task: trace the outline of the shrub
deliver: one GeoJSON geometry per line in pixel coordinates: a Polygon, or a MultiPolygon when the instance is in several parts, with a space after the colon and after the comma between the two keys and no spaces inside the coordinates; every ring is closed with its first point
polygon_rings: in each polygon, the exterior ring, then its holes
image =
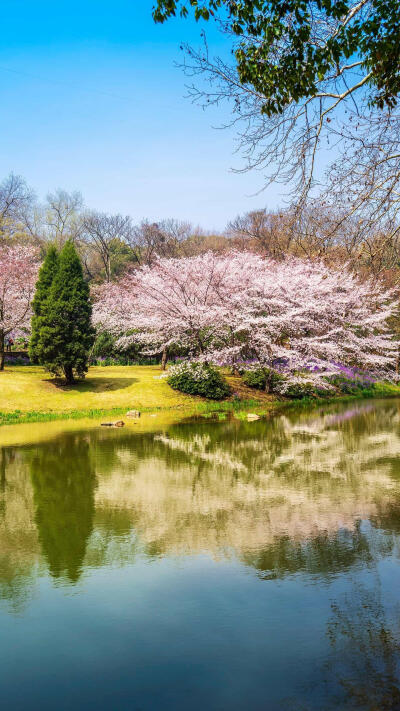
{"type": "Polygon", "coordinates": [[[291,399],[302,399],[310,397],[325,397],[332,394],[333,388],[330,383],[305,376],[306,377],[299,376],[293,376],[289,379],[282,381],[277,388],[277,392],[291,399]]]}
{"type": "Polygon", "coordinates": [[[140,366],[159,365],[159,358],[141,357],[129,357],[128,355],[120,354],[116,354],[115,356],[91,358],[90,365],[99,366],[140,366]]]}
{"type": "Polygon", "coordinates": [[[11,353],[6,353],[5,357],[5,361],[10,365],[19,366],[23,366],[30,365],[30,361],[28,357],[22,356],[16,356],[11,353]]]}
{"type": "Polygon", "coordinates": [[[399,396],[399,383],[397,382],[383,381],[385,382],[377,382],[373,384],[372,388],[375,394],[375,395],[388,396],[399,396]]]}
{"type": "Polygon", "coordinates": [[[372,388],[374,384],[370,378],[355,377],[351,378],[345,376],[341,374],[335,374],[327,378],[327,381],[339,390],[342,394],[355,394],[372,388]]]}
{"type": "Polygon", "coordinates": [[[92,360],[95,361],[98,359],[104,358],[104,359],[113,357],[114,353],[115,343],[115,339],[110,332],[106,331],[101,331],[97,333],[95,342],[91,352],[92,360]]]}
{"type": "Polygon", "coordinates": [[[265,367],[254,367],[244,372],[242,377],[243,383],[249,387],[266,391],[271,393],[276,391],[284,380],[284,376],[273,369],[265,367]]]}
{"type": "Polygon", "coordinates": [[[193,362],[185,362],[171,366],[167,375],[167,381],[173,389],[192,395],[199,395],[209,399],[222,400],[230,394],[230,389],[228,384],[217,370],[212,366],[203,363],[193,362]]]}

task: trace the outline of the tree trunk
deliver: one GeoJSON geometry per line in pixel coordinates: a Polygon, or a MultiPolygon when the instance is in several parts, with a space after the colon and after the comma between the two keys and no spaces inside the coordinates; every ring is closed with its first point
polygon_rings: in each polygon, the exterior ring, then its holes
{"type": "Polygon", "coordinates": [[[168,349],[165,347],[163,350],[162,355],[161,366],[162,370],[165,370],[168,357],[168,349]]]}
{"type": "Polygon", "coordinates": [[[64,366],[64,372],[67,385],[68,384],[72,384],[75,382],[73,373],[73,369],[71,365],[68,365],[64,366]]]}
{"type": "Polygon", "coordinates": [[[0,371],[4,370],[5,359],[4,344],[4,332],[0,330],[0,371]]]}

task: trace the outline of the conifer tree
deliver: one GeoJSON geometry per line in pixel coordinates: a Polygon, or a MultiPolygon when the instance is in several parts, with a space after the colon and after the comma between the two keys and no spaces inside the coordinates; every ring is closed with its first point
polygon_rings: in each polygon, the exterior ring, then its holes
{"type": "Polygon", "coordinates": [[[44,304],[49,295],[53,281],[58,269],[59,256],[56,247],[51,245],[48,250],[44,261],[40,269],[39,273],[32,305],[33,314],[31,324],[31,336],[29,346],[29,355],[32,363],[38,363],[40,359],[38,346],[39,342],[41,326],[43,320],[42,313],[44,304]]]}
{"type": "Polygon", "coordinates": [[[81,262],[72,241],[67,241],[60,254],[57,272],[53,280],[48,297],[42,305],[40,332],[37,350],[39,361],[48,370],[57,376],[63,373],[68,384],[74,383],[74,376],[83,377],[87,371],[89,352],[94,340],[94,330],[91,325],[91,315],[92,311],[88,285],[84,280],[81,262]]]}

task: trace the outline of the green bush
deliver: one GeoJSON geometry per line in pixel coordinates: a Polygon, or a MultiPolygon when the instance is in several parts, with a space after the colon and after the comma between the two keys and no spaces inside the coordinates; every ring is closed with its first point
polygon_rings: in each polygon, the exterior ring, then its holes
{"type": "Polygon", "coordinates": [[[104,367],[105,366],[140,366],[159,365],[159,358],[141,357],[132,357],[132,358],[127,355],[121,354],[116,354],[118,355],[107,357],[100,357],[91,359],[91,365],[104,367]]]}
{"type": "Polygon", "coordinates": [[[354,395],[367,390],[372,390],[374,383],[369,379],[367,380],[360,377],[356,378],[348,378],[341,374],[337,374],[328,377],[327,381],[339,390],[342,394],[354,394],[354,395]]]}
{"type": "Polygon", "coordinates": [[[312,383],[306,382],[302,383],[295,383],[287,385],[284,391],[285,396],[291,399],[301,399],[309,397],[315,397],[317,394],[315,386],[312,383]]]}
{"type": "Polygon", "coordinates": [[[260,390],[263,390],[271,393],[276,391],[280,383],[284,381],[284,377],[275,370],[265,367],[259,367],[257,368],[253,368],[244,372],[242,378],[243,382],[246,386],[260,390]]]}
{"type": "Polygon", "coordinates": [[[244,372],[242,378],[243,382],[246,386],[260,390],[265,390],[267,386],[267,376],[264,368],[260,368],[249,370],[244,372]]]}
{"type": "Polygon", "coordinates": [[[100,366],[158,365],[160,361],[160,356],[150,356],[141,354],[139,345],[134,343],[130,344],[128,348],[124,348],[122,351],[118,349],[114,336],[108,331],[98,331],[94,345],[92,349],[90,361],[91,365],[100,366]]]}
{"type": "Polygon", "coordinates": [[[395,383],[388,381],[384,381],[382,382],[377,382],[373,384],[372,389],[375,395],[383,396],[396,396],[396,397],[400,395],[400,386],[399,382],[395,383]]]}
{"type": "Polygon", "coordinates": [[[291,399],[299,399],[320,397],[319,398],[330,396],[334,391],[332,385],[327,382],[322,381],[318,383],[306,379],[306,377],[296,376],[290,380],[284,381],[279,385],[278,392],[282,395],[291,399]]]}
{"type": "Polygon", "coordinates": [[[16,356],[11,353],[13,352],[9,353],[7,352],[5,357],[6,361],[9,365],[22,366],[26,366],[30,365],[30,361],[29,358],[22,356],[16,356]]]}
{"type": "Polygon", "coordinates": [[[167,381],[172,388],[181,392],[193,395],[199,395],[206,398],[216,400],[221,400],[230,395],[230,387],[218,371],[213,366],[202,363],[194,362],[184,362],[179,364],[171,366],[168,372],[167,381]]]}
{"type": "Polygon", "coordinates": [[[113,357],[114,353],[115,345],[115,339],[110,332],[106,331],[101,331],[96,334],[96,338],[91,354],[93,362],[100,358],[104,358],[104,359],[113,357]]]}

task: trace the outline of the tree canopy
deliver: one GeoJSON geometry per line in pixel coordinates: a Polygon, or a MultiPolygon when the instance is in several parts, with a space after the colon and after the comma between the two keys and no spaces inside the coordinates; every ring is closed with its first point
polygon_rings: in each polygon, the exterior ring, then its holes
{"type": "Polygon", "coordinates": [[[39,265],[37,252],[31,246],[0,244],[0,370],[4,370],[4,345],[5,337],[28,332],[31,315],[31,304],[35,289],[36,278],[39,265]]]}
{"type": "Polygon", "coordinates": [[[75,374],[82,378],[87,371],[89,351],[93,343],[94,333],[91,323],[91,314],[92,310],[89,295],[89,288],[83,277],[82,266],[78,255],[72,241],[67,241],[60,254],[58,262],[58,267],[51,284],[47,298],[43,302],[41,310],[39,336],[35,345],[35,353],[40,363],[55,375],[64,373],[67,383],[73,383],[75,374]]]}
{"type": "Polygon", "coordinates": [[[385,376],[396,365],[397,345],[387,324],[396,307],[392,294],[372,280],[360,281],[345,268],[334,270],[317,261],[308,261],[292,258],[282,261],[268,260],[254,254],[242,252],[217,255],[210,252],[197,257],[159,260],[151,267],[145,267],[129,272],[118,282],[105,285],[100,289],[94,311],[94,323],[118,336],[121,347],[137,342],[150,354],[171,347],[197,358],[222,365],[233,364],[251,359],[269,367],[281,361],[294,376],[300,370],[316,373],[316,377],[339,371],[342,364],[361,367],[385,376]]]}
{"type": "Polygon", "coordinates": [[[154,20],[162,22],[175,15],[187,16],[191,11],[198,20],[214,19],[231,44],[234,62],[223,56],[213,57],[204,34],[204,46],[199,49],[186,45],[185,72],[191,76],[204,75],[209,83],[194,83],[189,90],[190,96],[205,106],[230,100],[232,108],[231,125],[238,129],[239,145],[245,160],[243,169],[256,169],[264,173],[264,187],[277,182],[284,182],[286,198],[302,210],[309,201],[338,209],[338,219],[335,229],[340,231],[344,223],[359,225],[364,238],[372,229],[385,230],[392,243],[400,228],[398,217],[400,206],[400,112],[398,106],[400,87],[400,4],[394,0],[189,0],[159,0],[153,10],[154,20]]]}
{"type": "Polygon", "coordinates": [[[161,23],[178,12],[185,17],[192,7],[196,19],[209,20],[211,16],[221,20],[233,34],[243,39],[236,48],[235,52],[240,81],[251,84],[257,92],[261,92],[265,100],[262,109],[267,114],[279,113],[292,102],[312,96],[318,92],[321,81],[335,77],[344,59],[348,65],[345,70],[341,67],[340,72],[348,71],[358,66],[366,71],[362,82],[370,85],[370,101],[380,107],[396,105],[400,86],[400,4],[394,0],[360,0],[356,3],[342,0],[210,0],[200,3],[196,0],[183,1],[173,0],[158,0],[153,19],[161,23]]]}
{"type": "Polygon", "coordinates": [[[31,324],[31,336],[29,344],[29,352],[30,358],[33,363],[39,362],[40,354],[40,346],[39,348],[41,328],[43,324],[43,314],[45,307],[45,303],[49,295],[53,281],[58,269],[59,257],[58,252],[54,245],[50,245],[43,263],[39,271],[34,297],[32,303],[32,308],[33,314],[31,324]]]}

